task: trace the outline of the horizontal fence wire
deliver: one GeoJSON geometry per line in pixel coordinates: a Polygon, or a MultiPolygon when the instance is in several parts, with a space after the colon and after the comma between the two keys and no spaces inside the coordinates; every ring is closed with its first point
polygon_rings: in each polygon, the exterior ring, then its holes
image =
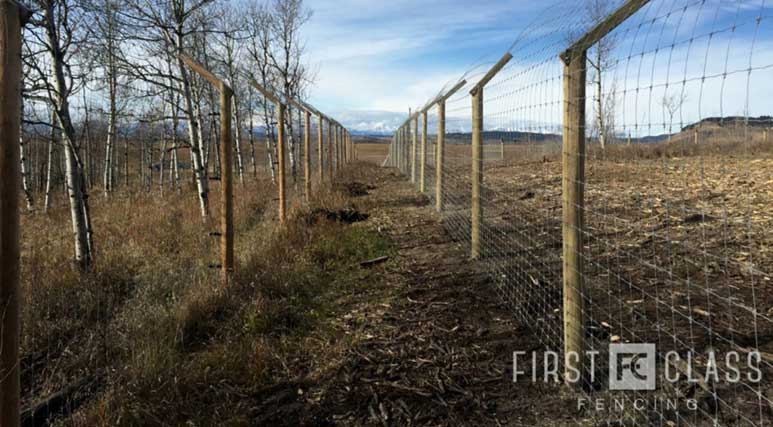
{"type": "MultiPolygon", "coordinates": [[[[578,414],[578,418],[631,426],[771,425],[773,420],[773,317],[772,246],[773,148],[771,104],[773,9],[763,1],[655,0],[648,3],[588,49],[585,64],[585,121],[571,130],[585,135],[584,172],[584,193],[581,255],[583,259],[581,301],[585,350],[599,353],[592,383],[586,378],[580,393],[588,397],[611,397],[633,402],[695,399],[697,407],[692,410],[649,404],[643,410],[578,414]],[[607,388],[607,352],[615,343],[655,343],[658,385],[657,391],[614,392],[607,388]],[[685,375],[684,361],[689,359],[698,381],[689,383],[664,381],[665,370],[685,375]],[[705,375],[713,357],[718,358],[716,376],[705,375]],[[724,359],[732,352],[738,357],[738,370],[724,359]]],[[[501,298],[521,322],[530,326],[545,348],[564,351],[562,182],[566,179],[562,155],[565,121],[564,65],[559,55],[625,2],[557,2],[521,33],[509,50],[514,58],[483,88],[483,109],[480,265],[490,275],[501,298]]],[[[442,198],[441,218],[449,233],[458,241],[471,244],[472,89],[494,61],[486,61],[465,73],[466,85],[446,101],[444,163],[437,164],[437,105],[430,107],[424,191],[434,206],[442,198]],[[443,184],[438,193],[436,168],[442,168],[443,184]]],[[[409,178],[412,169],[409,158],[397,165],[409,178]]]]}

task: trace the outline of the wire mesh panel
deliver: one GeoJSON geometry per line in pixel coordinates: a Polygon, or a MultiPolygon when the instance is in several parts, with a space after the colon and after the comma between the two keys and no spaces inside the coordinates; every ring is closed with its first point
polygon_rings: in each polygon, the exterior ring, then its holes
{"type": "MultiPolygon", "coordinates": [[[[718,378],[706,377],[699,393],[703,401],[696,412],[657,412],[661,420],[672,419],[690,426],[708,421],[760,425],[770,421],[771,364],[754,351],[770,352],[773,300],[768,286],[773,259],[765,246],[773,217],[763,200],[769,195],[771,171],[771,145],[763,143],[767,121],[759,118],[770,111],[762,83],[770,78],[772,61],[763,48],[773,28],[765,3],[739,2],[654,1],[650,3],[590,50],[588,60],[586,214],[586,315],[592,321],[609,323],[610,333],[622,340],[656,343],[662,367],[676,364],[667,354],[692,355],[694,364],[705,366],[713,356],[737,352],[742,361],[758,358],[750,366],[743,362],[739,381],[726,381],[735,368],[721,360],[718,364],[718,378]],[[752,367],[763,371],[760,383],[747,376],[752,367]]],[[[682,391],[665,381],[662,393],[676,395],[682,391]]],[[[592,335],[591,345],[600,347],[606,337],[592,335]]]]}
{"type": "MultiPolygon", "coordinates": [[[[618,425],[770,425],[773,418],[773,312],[770,196],[773,182],[773,142],[770,137],[771,34],[771,7],[764,2],[661,0],[646,2],[559,2],[530,25],[509,49],[514,58],[483,88],[483,106],[480,264],[491,275],[503,300],[511,306],[515,316],[534,330],[548,348],[562,350],[567,332],[564,316],[567,274],[580,275],[580,286],[568,290],[580,293],[583,350],[596,354],[593,372],[585,372],[581,395],[645,403],[643,408],[614,411],[585,411],[577,417],[618,425]],[[610,353],[617,344],[654,343],[657,390],[611,390],[610,353]],[[566,270],[566,254],[566,196],[561,184],[579,187],[581,198],[567,206],[580,209],[580,243],[573,249],[582,261],[577,271],[566,270]],[[580,71],[567,73],[559,55],[566,51],[583,57],[580,71]],[[563,143],[570,134],[580,135],[585,143],[575,155],[563,143]],[[585,119],[566,118],[565,106],[579,103],[585,119]],[[566,50],[594,33],[604,36],[575,52],[566,50]],[[582,96],[564,96],[573,81],[581,81],[582,96]],[[567,175],[566,162],[578,164],[580,180],[567,175]],[[614,12],[643,4],[618,20],[614,12]]],[[[470,244],[472,87],[480,78],[480,65],[464,75],[470,83],[447,101],[442,218],[453,238],[470,244]]],[[[434,170],[436,166],[435,134],[428,139],[427,195],[436,202],[434,170]]]]}

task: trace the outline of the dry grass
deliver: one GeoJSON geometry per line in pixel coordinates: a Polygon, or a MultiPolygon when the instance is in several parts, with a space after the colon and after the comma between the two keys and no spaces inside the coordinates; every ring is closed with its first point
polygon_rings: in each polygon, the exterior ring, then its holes
{"type": "MultiPolygon", "coordinates": [[[[84,378],[90,384],[70,399],[86,403],[70,417],[58,421],[66,425],[144,425],[185,423],[210,424],[224,420],[245,423],[247,396],[286,376],[283,359],[303,345],[304,337],[338,308],[334,302],[358,284],[356,262],[390,251],[388,243],[365,228],[321,220],[312,224],[307,219],[310,207],[340,209],[352,206],[346,196],[325,186],[317,189],[309,205],[294,199],[288,226],[278,227],[274,220],[274,188],[269,181],[237,185],[235,214],[237,269],[232,287],[220,290],[216,271],[207,267],[218,259],[217,241],[206,234],[214,228],[201,222],[193,192],[187,189],[181,194],[118,194],[108,201],[94,195],[92,207],[97,257],[94,273],[82,278],[71,269],[72,250],[66,208],[56,208],[47,214],[29,215],[23,219],[23,323],[22,368],[24,401],[29,404],[84,378]]],[[[218,199],[216,187],[211,194],[213,217],[217,217],[218,199]]]]}

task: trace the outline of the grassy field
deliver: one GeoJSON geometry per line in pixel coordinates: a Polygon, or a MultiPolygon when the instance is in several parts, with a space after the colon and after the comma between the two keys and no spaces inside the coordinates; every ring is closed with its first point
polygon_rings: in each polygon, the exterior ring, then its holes
{"type": "MultiPolygon", "coordinates": [[[[209,424],[222,419],[237,421],[247,413],[236,401],[288,374],[283,366],[291,353],[336,351],[305,339],[322,320],[337,313],[340,296],[359,283],[363,272],[354,267],[359,261],[390,253],[389,243],[371,231],[336,220],[336,212],[353,208],[346,188],[325,186],[318,189],[310,202],[293,204],[288,225],[280,228],[275,221],[274,185],[269,181],[251,182],[236,187],[235,210],[237,269],[232,287],[220,289],[217,270],[209,267],[218,260],[217,241],[207,234],[215,228],[202,222],[193,193],[186,188],[183,193],[115,194],[110,201],[95,197],[92,209],[98,262],[93,273],[81,279],[73,269],[66,208],[23,217],[23,312],[22,373],[23,405],[27,407],[62,392],[68,416],[57,421],[66,425],[110,425],[209,424]]],[[[216,186],[211,194],[214,218],[217,214],[218,198],[216,186]]],[[[52,407],[43,412],[59,413],[62,408],[52,407]]]]}

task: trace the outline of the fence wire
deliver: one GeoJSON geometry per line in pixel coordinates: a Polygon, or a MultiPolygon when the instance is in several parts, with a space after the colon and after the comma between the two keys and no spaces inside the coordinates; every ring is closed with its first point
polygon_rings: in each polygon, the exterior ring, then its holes
{"type": "MultiPolygon", "coordinates": [[[[582,306],[585,350],[599,352],[593,384],[586,377],[582,394],[635,400],[696,400],[695,410],[650,404],[643,410],[579,414],[616,425],[747,425],[760,426],[773,424],[773,314],[771,231],[773,224],[773,142],[770,137],[773,11],[766,2],[752,1],[652,0],[588,50],[585,65],[585,122],[576,130],[586,135],[585,166],[582,242],[582,306]],[[657,391],[612,392],[607,387],[607,352],[613,343],[655,343],[659,382],[657,391]],[[686,361],[691,361],[695,383],[663,381],[666,369],[684,375],[686,361]],[[732,352],[740,358],[735,364],[723,359],[732,352]],[[716,361],[716,377],[705,370],[716,361]]],[[[514,58],[484,87],[482,152],[484,178],[481,190],[480,264],[491,276],[503,301],[512,307],[514,316],[533,329],[547,349],[563,350],[562,273],[562,156],[564,125],[564,65],[558,56],[594,25],[603,20],[625,2],[560,2],[545,12],[519,36],[509,50],[514,58]]],[[[450,234],[460,242],[471,242],[472,88],[493,61],[466,73],[467,84],[446,102],[445,163],[437,164],[437,105],[430,108],[425,194],[436,201],[436,167],[443,170],[441,218],[450,234]]],[[[410,177],[410,160],[400,163],[401,171],[410,177]]]]}

